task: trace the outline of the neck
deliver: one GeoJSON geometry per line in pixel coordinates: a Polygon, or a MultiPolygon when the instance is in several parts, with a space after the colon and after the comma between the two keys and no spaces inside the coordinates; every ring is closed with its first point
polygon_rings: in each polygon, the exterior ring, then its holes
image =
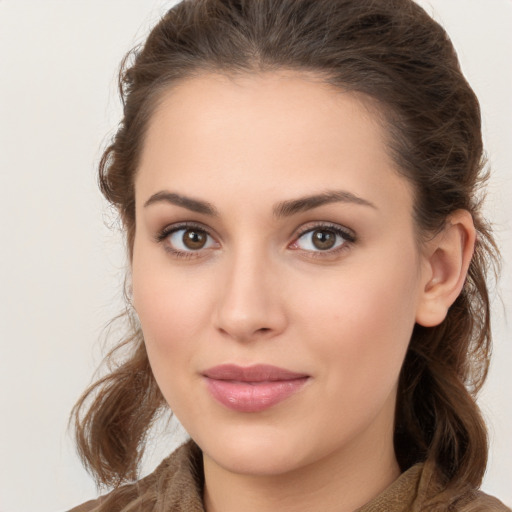
{"type": "Polygon", "coordinates": [[[399,476],[400,472],[393,449],[393,429],[389,428],[387,434],[376,436],[370,431],[362,433],[350,446],[307,465],[282,474],[262,475],[252,475],[235,473],[219,466],[208,456],[204,455],[205,484],[204,495],[205,511],[210,512],[268,512],[278,510],[285,512],[304,512],[314,510],[321,510],[325,512],[352,512],[370,501],[379,494],[399,476]]]}

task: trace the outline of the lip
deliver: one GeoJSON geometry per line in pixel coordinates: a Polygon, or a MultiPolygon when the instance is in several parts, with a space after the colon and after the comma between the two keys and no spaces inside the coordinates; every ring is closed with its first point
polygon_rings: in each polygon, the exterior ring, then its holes
{"type": "Polygon", "coordinates": [[[292,371],[274,366],[260,364],[247,367],[243,367],[231,364],[227,364],[210,368],[202,373],[206,381],[207,387],[213,398],[230,409],[240,412],[259,412],[271,408],[299,391],[309,379],[309,375],[292,371]]]}

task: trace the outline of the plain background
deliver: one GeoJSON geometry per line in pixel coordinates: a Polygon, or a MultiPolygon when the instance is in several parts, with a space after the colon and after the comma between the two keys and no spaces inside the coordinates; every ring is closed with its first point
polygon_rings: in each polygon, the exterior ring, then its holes
{"type": "MultiPolygon", "coordinates": [[[[94,484],[80,465],[66,426],[70,409],[89,381],[101,357],[100,337],[103,325],[121,308],[124,256],[119,234],[104,226],[113,220],[96,187],[96,167],[102,150],[119,121],[120,105],[116,90],[116,70],[125,52],[143,39],[156,20],[174,2],[158,0],[0,0],[0,333],[0,512],[61,511],[96,495],[94,484]]],[[[480,402],[490,426],[491,445],[490,464],[483,488],[512,506],[511,466],[512,454],[512,329],[505,313],[512,310],[512,178],[510,149],[512,144],[512,40],[512,2],[508,0],[433,0],[421,2],[446,27],[458,51],[464,72],[481,100],[487,148],[493,170],[486,211],[495,224],[505,261],[500,286],[501,299],[494,300],[494,364],[480,402]]],[[[168,436],[152,447],[146,471],[173,448],[168,436]]]]}

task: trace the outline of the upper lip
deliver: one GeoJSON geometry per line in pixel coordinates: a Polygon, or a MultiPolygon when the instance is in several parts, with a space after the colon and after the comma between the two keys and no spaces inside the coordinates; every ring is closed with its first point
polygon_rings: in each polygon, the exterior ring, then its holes
{"type": "Polygon", "coordinates": [[[210,379],[221,380],[247,382],[256,382],[275,381],[294,380],[308,377],[307,374],[295,372],[271,365],[264,364],[260,364],[244,367],[233,364],[223,364],[206,370],[202,374],[210,379]]]}

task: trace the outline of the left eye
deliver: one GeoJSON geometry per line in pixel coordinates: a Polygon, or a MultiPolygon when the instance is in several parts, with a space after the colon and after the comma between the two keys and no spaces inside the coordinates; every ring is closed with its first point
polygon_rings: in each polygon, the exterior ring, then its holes
{"type": "Polygon", "coordinates": [[[294,242],[293,247],[296,248],[308,251],[327,251],[335,249],[341,246],[348,241],[350,241],[348,236],[340,230],[329,227],[312,229],[304,233],[294,242]]]}
{"type": "Polygon", "coordinates": [[[167,238],[169,244],[175,251],[186,252],[198,251],[202,249],[206,249],[212,247],[215,243],[213,239],[206,231],[195,228],[182,228],[176,230],[169,234],[167,238]]]}

